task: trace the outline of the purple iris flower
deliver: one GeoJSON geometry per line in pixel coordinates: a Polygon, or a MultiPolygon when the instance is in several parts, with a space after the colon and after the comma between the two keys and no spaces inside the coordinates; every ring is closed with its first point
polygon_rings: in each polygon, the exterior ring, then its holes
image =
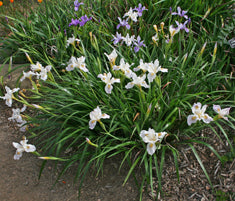
{"type": "Polygon", "coordinates": [[[75,0],[74,3],[74,7],[75,5],[74,9],[75,11],[79,11],[78,10],[80,6],[81,5],[85,4],[83,2],[79,3],[78,0],[75,0]]]}
{"type": "Polygon", "coordinates": [[[80,20],[79,23],[80,26],[84,26],[86,23],[92,19],[92,17],[88,18],[87,15],[82,16],[79,20],[80,20]]]}
{"type": "Polygon", "coordinates": [[[191,22],[191,18],[188,18],[188,23],[190,26],[191,22]]]}
{"type": "Polygon", "coordinates": [[[142,16],[142,12],[145,10],[149,10],[145,8],[147,7],[143,6],[142,5],[140,2],[137,8],[136,6],[133,10],[136,10],[138,12],[138,16],[142,16]]]}
{"type": "Polygon", "coordinates": [[[114,36],[114,38],[112,40],[114,44],[115,45],[121,41],[123,40],[123,39],[122,35],[117,32],[116,31],[116,36],[114,36]]]}
{"type": "Polygon", "coordinates": [[[130,29],[130,25],[127,23],[129,22],[124,19],[123,21],[119,16],[118,18],[120,23],[117,25],[117,29],[121,28],[120,27],[120,26],[127,27],[125,28],[130,29]]]}
{"type": "Polygon", "coordinates": [[[136,41],[134,43],[136,46],[134,48],[135,53],[138,52],[141,46],[146,47],[146,44],[145,46],[144,41],[141,41],[141,37],[139,36],[138,36],[136,41]]]}
{"type": "Polygon", "coordinates": [[[188,17],[189,16],[185,15],[188,11],[181,10],[181,8],[179,7],[177,7],[178,13],[174,12],[170,13],[173,15],[179,15],[181,17],[185,17],[183,18],[188,19],[188,17]]]}
{"type": "Polygon", "coordinates": [[[186,26],[186,25],[188,22],[189,21],[185,21],[183,24],[178,22],[179,21],[175,21],[178,27],[177,28],[177,29],[184,30],[186,30],[184,31],[188,33],[189,31],[189,30],[186,26]]]}
{"type": "Polygon", "coordinates": [[[71,25],[76,26],[80,23],[78,19],[73,19],[72,17],[71,24],[70,22],[69,26],[73,26],[71,25]]]}

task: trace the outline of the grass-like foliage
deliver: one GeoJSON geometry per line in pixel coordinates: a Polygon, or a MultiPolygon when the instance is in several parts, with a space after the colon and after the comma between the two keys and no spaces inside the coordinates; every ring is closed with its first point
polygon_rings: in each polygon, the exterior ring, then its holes
{"type": "MultiPolygon", "coordinates": [[[[64,161],[65,166],[60,176],[73,164],[77,164],[77,178],[83,179],[91,166],[95,167],[98,174],[102,169],[102,165],[105,158],[119,155],[123,157],[120,163],[120,169],[125,162],[130,165],[124,184],[132,174],[135,178],[135,171],[137,166],[143,169],[141,178],[135,179],[140,189],[140,200],[143,186],[148,182],[153,190],[152,179],[155,174],[158,179],[158,193],[162,193],[161,180],[166,154],[173,154],[176,173],[179,179],[178,150],[181,145],[189,145],[211,185],[210,178],[194,145],[198,143],[206,146],[220,159],[222,158],[213,146],[205,142],[205,137],[195,137],[197,133],[206,127],[210,127],[219,140],[226,140],[230,147],[232,156],[235,151],[231,134],[225,131],[224,126],[234,129],[231,107],[234,107],[234,85],[231,65],[232,49],[227,41],[231,38],[231,32],[234,21],[230,18],[232,1],[216,1],[212,3],[197,1],[149,1],[84,1],[82,5],[77,1],[56,1],[56,7],[55,2],[45,0],[38,9],[33,12],[26,18],[16,18],[8,16],[9,23],[4,25],[11,29],[12,33],[9,37],[3,39],[2,50],[11,50],[13,59],[20,54],[31,63],[31,68],[22,74],[21,80],[30,78],[33,89],[17,89],[11,90],[6,88],[8,94],[2,97],[10,107],[12,99],[16,100],[35,110],[32,115],[25,114],[19,121],[37,141],[36,147],[40,147],[40,151],[34,153],[39,155],[41,159],[64,161]],[[218,127],[221,132],[217,132],[214,127],[218,127]]],[[[6,63],[11,57],[5,57],[6,63]]],[[[20,154],[19,145],[15,145],[20,154]]],[[[22,150],[27,152],[27,147],[22,150]]]]}

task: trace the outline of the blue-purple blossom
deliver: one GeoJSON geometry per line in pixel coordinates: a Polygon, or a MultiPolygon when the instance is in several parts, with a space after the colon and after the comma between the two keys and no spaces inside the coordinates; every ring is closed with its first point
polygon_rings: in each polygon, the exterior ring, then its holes
{"type": "Polygon", "coordinates": [[[114,36],[114,38],[112,40],[114,44],[115,45],[121,41],[123,40],[123,39],[122,35],[117,32],[116,31],[116,36],[114,36]]]}
{"type": "Polygon", "coordinates": [[[177,28],[177,29],[184,30],[186,30],[184,31],[188,33],[189,31],[189,30],[186,26],[186,25],[188,22],[189,21],[185,21],[183,24],[178,22],[179,21],[175,21],[178,27],[177,28]]]}
{"type": "Polygon", "coordinates": [[[117,29],[121,28],[120,27],[120,26],[127,27],[125,28],[130,29],[130,25],[127,23],[129,22],[124,19],[123,21],[119,16],[118,18],[120,23],[117,25],[117,29]]]}
{"type": "Polygon", "coordinates": [[[138,12],[138,16],[142,16],[142,12],[145,10],[149,10],[145,8],[147,7],[143,6],[142,5],[140,2],[137,8],[136,6],[133,10],[137,11],[138,12]]]}
{"type": "Polygon", "coordinates": [[[191,18],[188,18],[188,23],[190,26],[191,22],[191,18]]]}
{"type": "Polygon", "coordinates": [[[79,20],[80,20],[79,23],[80,26],[84,26],[86,23],[87,22],[91,20],[92,18],[93,17],[88,18],[87,15],[82,16],[79,20]]]}
{"type": "Polygon", "coordinates": [[[78,0],[75,0],[74,3],[74,7],[75,5],[74,10],[77,11],[78,11],[80,6],[81,5],[85,4],[83,2],[79,3],[78,0]]]}
{"type": "Polygon", "coordinates": [[[177,12],[173,12],[170,14],[175,15],[179,15],[181,17],[185,17],[183,18],[188,19],[188,17],[189,16],[185,15],[188,11],[181,10],[181,8],[179,7],[177,7],[178,14],[177,12]]]}
{"type": "Polygon", "coordinates": [[[141,41],[141,37],[139,36],[138,36],[136,41],[134,43],[136,46],[134,48],[135,53],[139,51],[140,47],[143,47],[141,46],[146,47],[145,43],[144,45],[144,41],[141,41]]]}
{"type": "Polygon", "coordinates": [[[80,23],[78,19],[73,19],[72,17],[71,24],[70,22],[69,26],[73,26],[71,25],[76,26],[80,23]]]}

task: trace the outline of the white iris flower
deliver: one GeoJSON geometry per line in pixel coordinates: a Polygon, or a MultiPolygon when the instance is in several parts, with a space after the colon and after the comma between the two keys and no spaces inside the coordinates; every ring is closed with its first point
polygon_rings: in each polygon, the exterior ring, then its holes
{"type": "Polygon", "coordinates": [[[222,108],[218,105],[213,105],[213,110],[218,113],[218,117],[219,119],[224,118],[222,119],[228,120],[227,116],[226,118],[225,115],[229,115],[230,108],[228,108],[220,109],[222,108]]]}
{"type": "Polygon", "coordinates": [[[24,72],[23,70],[23,76],[20,80],[22,83],[23,79],[24,81],[26,77],[27,78],[31,80],[32,76],[35,75],[36,75],[36,73],[32,71],[24,72]]]}
{"type": "Polygon", "coordinates": [[[113,70],[121,70],[125,75],[126,76],[129,78],[131,78],[133,72],[132,71],[130,68],[130,66],[133,65],[133,64],[129,65],[131,64],[126,63],[125,62],[123,58],[120,60],[120,64],[119,66],[115,65],[113,66],[113,70]]]}
{"type": "Polygon", "coordinates": [[[103,73],[105,74],[99,74],[98,77],[99,78],[104,82],[106,83],[105,89],[106,93],[111,94],[111,92],[113,88],[112,84],[115,83],[120,83],[120,79],[112,78],[111,78],[112,76],[110,72],[107,73],[109,74],[103,73]]]}
{"type": "Polygon", "coordinates": [[[15,142],[12,143],[15,148],[17,149],[15,154],[14,157],[15,160],[19,160],[21,158],[22,154],[24,151],[27,152],[32,152],[36,151],[36,147],[34,145],[28,144],[27,145],[28,140],[24,137],[22,141],[20,141],[20,144],[15,142]]]}
{"type": "Polygon", "coordinates": [[[110,117],[110,116],[106,114],[102,114],[101,110],[98,105],[97,108],[96,108],[91,112],[90,113],[90,118],[91,120],[89,122],[89,127],[90,129],[94,129],[94,128],[96,125],[97,121],[100,122],[100,119],[109,119],[110,117]]]}
{"type": "Polygon", "coordinates": [[[9,117],[8,120],[15,122],[22,123],[23,121],[22,117],[20,113],[25,111],[27,107],[25,104],[22,109],[16,108],[17,109],[12,109],[13,112],[12,117],[9,117]]]}
{"type": "Polygon", "coordinates": [[[155,130],[150,128],[149,129],[148,131],[144,130],[143,129],[140,133],[140,136],[145,143],[149,143],[147,145],[147,150],[148,154],[153,155],[158,147],[159,148],[161,147],[159,146],[162,140],[167,133],[165,132],[155,132],[155,130]],[[156,145],[157,141],[159,143],[158,146],[156,145]]]}
{"type": "Polygon", "coordinates": [[[133,11],[133,10],[131,7],[128,12],[124,14],[123,18],[125,17],[129,17],[127,19],[127,21],[130,17],[132,21],[137,22],[138,12],[133,11]]]}
{"type": "Polygon", "coordinates": [[[198,103],[194,103],[193,107],[192,108],[193,115],[189,115],[187,118],[187,122],[189,126],[193,123],[195,123],[199,120],[203,120],[204,123],[211,123],[209,122],[213,121],[213,117],[212,119],[208,114],[205,114],[205,113],[207,106],[208,105],[204,105],[202,108],[202,105],[199,101],[198,103]]]}
{"type": "Polygon", "coordinates": [[[81,70],[85,72],[88,72],[88,68],[87,70],[85,62],[85,58],[86,57],[82,56],[78,58],[76,58],[72,56],[69,61],[69,63],[67,67],[66,68],[67,71],[71,71],[75,69],[75,68],[79,68],[81,70]]]}
{"type": "Polygon", "coordinates": [[[141,87],[149,88],[149,84],[148,86],[145,80],[146,76],[146,74],[144,74],[144,75],[140,77],[139,75],[139,77],[134,73],[132,73],[132,77],[133,81],[128,83],[125,87],[127,89],[133,88],[134,85],[136,85],[140,87],[143,86],[141,87]]]}
{"type": "Polygon", "coordinates": [[[71,44],[71,45],[75,46],[75,42],[78,41],[76,42],[80,42],[80,40],[76,38],[73,36],[74,37],[70,37],[67,41],[66,48],[71,44]]]}
{"type": "Polygon", "coordinates": [[[48,76],[47,75],[48,71],[49,73],[52,67],[49,65],[48,66],[44,67],[46,68],[42,67],[40,73],[35,74],[37,75],[37,79],[39,79],[39,78],[45,81],[46,81],[48,76]]]}
{"type": "Polygon", "coordinates": [[[140,63],[138,67],[137,67],[132,70],[136,71],[143,70],[141,71],[146,72],[148,69],[148,63],[144,63],[142,58],[141,60],[140,58],[140,63]]]}
{"type": "Polygon", "coordinates": [[[130,46],[135,40],[135,36],[133,35],[130,37],[128,33],[125,38],[124,36],[123,39],[124,43],[125,42],[127,46],[130,46]]]}
{"type": "Polygon", "coordinates": [[[117,54],[116,50],[114,49],[109,56],[107,53],[104,53],[107,57],[109,61],[112,65],[115,65],[115,62],[118,55],[117,54]]]}
{"type": "Polygon", "coordinates": [[[6,92],[8,93],[4,94],[6,95],[2,97],[0,95],[0,99],[1,98],[4,100],[6,100],[6,102],[5,102],[7,106],[11,107],[12,105],[12,98],[15,96],[12,94],[18,91],[19,91],[20,88],[15,88],[11,90],[9,87],[5,86],[6,92]]]}
{"type": "Polygon", "coordinates": [[[153,82],[154,78],[155,80],[156,74],[156,73],[160,71],[163,72],[168,72],[168,69],[164,68],[161,68],[161,66],[159,66],[159,62],[157,58],[154,62],[148,63],[148,66],[147,71],[149,72],[148,74],[148,78],[149,82],[153,82]]]}

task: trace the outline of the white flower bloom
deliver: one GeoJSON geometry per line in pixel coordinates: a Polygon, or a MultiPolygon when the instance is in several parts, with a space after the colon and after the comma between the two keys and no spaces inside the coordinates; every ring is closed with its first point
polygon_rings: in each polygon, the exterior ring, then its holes
{"type": "Polygon", "coordinates": [[[20,140],[20,144],[15,142],[12,143],[15,148],[17,149],[15,154],[14,157],[15,160],[19,160],[21,158],[22,154],[24,151],[27,152],[32,152],[36,151],[36,147],[34,145],[28,144],[27,145],[28,140],[26,140],[25,136],[24,138],[21,142],[20,140]]]}
{"type": "Polygon", "coordinates": [[[47,73],[51,70],[51,66],[50,65],[48,66],[44,67],[46,68],[42,67],[41,70],[41,72],[36,74],[39,80],[39,76],[40,78],[41,79],[43,80],[46,81],[48,76],[47,77],[47,73]]]}
{"type": "Polygon", "coordinates": [[[80,40],[76,38],[73,36],[74,37],[70,37],[67,41],[66,48],[71,44],[71,45],[75,45],[76,40],[78,42],[80,42],[80,40]]]}
{"type": "Polygon", "coordinates": [[[205,114],[205,113],[207,106],[208,105],[204,105],[201,109],[201,105],[202,106],[200,102],[196,103],[195,102],[192,108],[193,115],[189,115],[187,118],[187,122],[189,126],[193,123],[195,123],[199,120],[203,120],[204,123],[211,123],[209,122],[213,121],[213,117],[212,119],[208,114],[205,114]]]}
{"type": "Polygon", "coordinates": [[[144,130],[141,131],[140,136],[146,144],[147,143],[148,143],[147,148],[147,152],[151,155],[153,155],[155,152],[157,148],[156,143],[157,142],[159,142],[160,143],[165,135],[168,133],[164,132],[160,132],[156,133],[154,129],[149,128],[149,130],[148,131],[144,130]]]}
{"type": "Polygon", "coordinates": [[[130,46],[135,40],[135,36],[133,35],[130,37],[128,33],[125,38],[124,36],[123,39],[124,43],[125,42],[127,46],[130,46]]]}
{"type": "Polygon", "coordinates": [[[149,82],[151,82],[155,79],[156,75],[156,73],[160,71],[163,72],[168,72],[168,69],[164,68],[161,68],[161,66],[159,66],[159,62],[157,58],[154,62],[154,63],[152,62],[148,64],[148,68],[147,69],[149,73],[148,74],[148,78],[149,82]]]}
{"type": "Polygon", "coordinates": [[[81,70],[85,72],[88,72],[88,68],[87,70],[85,62],[85,58],[86,57],[82,56],[78,58],[76,58],[72,56],[69,61],[69,63],[67,67],[66,68],[67,71],[71,71],[75,69],[75,68],[79,68],[81,70]]]}
{"type": "Polygon", "coordinates": [[[123,58],[120,60],[120,64],[119,66],[115,65],[113,66],[113,70],[121,70],[125,75],[126,76],[129,78],[131,77],[133,72],[132,71],[130,68],[130,66],[133,65],[133,64],[129,65],[131,64],[126,63],[125,62],[123,58]]]}
{"type": "Polygon", "coordinates": [[[131,88],[135,85],[139,86],[139,87],[143,86],[141,87],[149,88],[149,84],[148,86],[145,80],[146,76],[146,74],[142,75],[144,76],[139,77],[134,73],[132,73],[132,77],[133,81],[128,83],[125,87],[126,89],[130,89],[131,88]]]}
{"type": "Polygon", "coordinates": [[[127,16],[127,18],[128,16],[127,21],[130,17],[132,21],[137,22],[138,12],[133,11],[133,10],[131,7],[128,12],[124,14],[123,18],[127,16]]]}
{"type": "Polygon", "coordinates": [[[46,68],[42,67],[40,73],[36,73],[37,77],[37,79],[41,79],[45,81],[46,81],[48,76],[47,77],[47,73],[51,70],[51,66],[47,66],[45,67],[46,68]]]}
{"type": "Polygon", "coordinates": [[[140,63],[138,67],[137,67],[132,70],[136,71],[143,70],[141,71],[146,72],[148,69],[148,63],[144,63],[142,58],[141,60],[140,58],[140,63]]]}
{"type": "Polygon", "coordinates": [[[25,104],[22,109],[16,108],[17,109],[12,109],[13,112],[12,117],[9,117],[8,120],[15,122],[15,121],[19,123],[22,123],[23,121],[22,117],[20,113],[25,111],[27,107],[25,104]]]}
{"type": "Polygon", "coordinates": [[[35,75],[37,75],[32,71],[24,72],[23,70],[23,76],[20,80],[22,83],[23,79],[24,81],[26,77],[27,78],[31,80],[32,76],[35,75]]]}
{"type": "Polygon", "coordinates": [[[90,114],[90,118],[91,120],[89,122],[89,127],[90,129],[94,129],[95,126],[98,120],[99,122],[101,118],[105,119],[109,119],[110,117],[110,116],[106,114],[102,114],[101,110],[98,105],[97,108],[94,109],[90,114]]]}
{"type": "Polygon", "coordinates": [[[114,66],[115,62],[115,61],[118,55],[117,54],[115,48],[111,53],[109,56],[107,53],[104,53],[107,57],[110,63],[112,63],[114,66]]]}
{"type": "Polygon", "coordinates": [[[225,115],[229,115],[229,112],[231,108],[227,108],[221,109],[222,108],[218,105],[213,105],[213,110],[218,113],[218,117],[219,119],[222,118],[226,120],[228,120],[227,116],[226,118],[225,115]]]}
{"type": "Polygon", "coordinates": [[[32,71],[35,71],[33,72],[37,71],[41,71],[41,70],[43,66],[38,62],[37,62],[35,66],[35,64],[31,64],[30,66],[32,71]]]}
{"type": "Polygon", "coordinates": [[[107,73],[109,74],[103,73],[105,74],[100,74],[99,73],[98,78],[101,78],[102,81],[106,83],[105,89],[106,93],[111,94],[111,92],[113,88],[112,84],[115,83],[120,83],[120,79],[112,78],[111,78],[112,76],[110,72],[107,73]]]}
{"type": "Polygon", "coordinates": [[[20,88],[15,88],[11,90],[9,87],[5,86],[6,92],[8,93],[4,94],[6,95],[2,97],[0,95],[0,99],[1,98],[4,100],[6,100],[6,102],[5,102],[7,106],[11,107],[12,106],[12,102],[13,94],[14,93],[18,91],[19,91],[20,88]]]}

